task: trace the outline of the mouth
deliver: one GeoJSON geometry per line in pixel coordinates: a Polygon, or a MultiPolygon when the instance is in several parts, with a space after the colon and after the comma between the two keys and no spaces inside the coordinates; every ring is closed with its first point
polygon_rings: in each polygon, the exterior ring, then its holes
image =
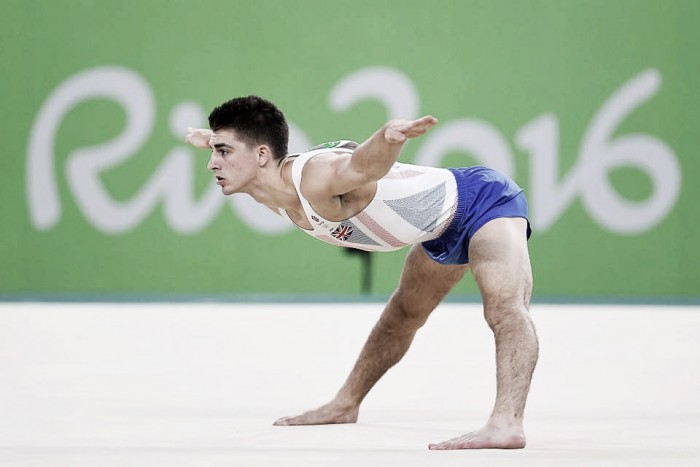
{"type": "Polygon", "coordinates": [[[225,180],[223,177],[219,176],[215,176],[217,185],[221,185],[222,186],[224,184],[225,180]]]}

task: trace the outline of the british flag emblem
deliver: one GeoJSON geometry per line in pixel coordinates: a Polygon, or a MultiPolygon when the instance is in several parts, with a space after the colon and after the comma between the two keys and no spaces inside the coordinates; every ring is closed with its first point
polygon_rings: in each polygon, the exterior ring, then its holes
{"type": "Polygon", "coordinates": [[[353,231],[353,227],[346,225],[340,225],[330,234],[335,238],[341,241],[347,241],[351,235],[353,231]]]}

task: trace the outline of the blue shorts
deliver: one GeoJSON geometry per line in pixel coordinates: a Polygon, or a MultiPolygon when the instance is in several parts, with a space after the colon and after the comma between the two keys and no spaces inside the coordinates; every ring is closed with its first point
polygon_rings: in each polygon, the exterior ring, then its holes
{"type": "MultiPolygon", "coordinates": [[[[450,224],[438,238],[422,243],[423,248],[432,259],[442,264],[452,265],[469,263],[468,250],[470,238],[486,223],[496,218],[520,217],[528,219],[528,206],[523,190],[511,179],[498,171],[480,166],[449,169],[456,178],[458,193],[458,202],[456,211],[450,224]]],[[[528,220],[527,231],[527,239],[532,234],[528,220]]]]}

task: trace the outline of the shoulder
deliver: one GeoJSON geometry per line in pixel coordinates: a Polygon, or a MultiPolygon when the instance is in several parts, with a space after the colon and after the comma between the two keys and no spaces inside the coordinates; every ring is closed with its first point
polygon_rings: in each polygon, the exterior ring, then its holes
{"type": "Polygon", "coordinates": [[[308,153],[302,155],[296,170],[299,178],[299,186],[304,196],[311,201],[313,200],[318,201],[339,195],[335,191],[339,176],[347,162],[351,158],[352,152],[343,152],[325,149],[321,149],[308,153]]]}
{"type": "Polygon", "coordinates": [[[351,153],[336,152],[332,150],[316,150],[314,154],[310,154],[306,161],[304,161],[302,171],[303,176],[307,179],[312,178],[315,182],[314,184],[318,185],[322,182],[327,180],[332,177],[338,164],[342,161],[349,158],[351,153]]]}
{"type": "Polygon", "coordinates": [[[339,140],[335,141],[332,141],[319,144],[309,149],[308,152],[324,149],[355,150],[359,145],[359,143],[349,140],[339,140]]]}
{"type": "Polygon", "coordinates": [[[346,140],[339,140],[319,144],[310,148],[305,151],[296,153],[289,154],[286,158],[296,163],[299,168],[303,167],[306,173],[306,166],[322,166],[343,155],[351,155],[355,149],[360,145],[354,141],[346,140]]]}
{"type": "Polygon", "coordinates": [[[355,142],[347,140],[340,140],[320,144],[300,155],[300,159],[297,170],[301,179],[300,186],[305,196],[323,200],[328,197],[336,197],[344,191],[338,192],[338,186],[342,185],[342,179],[347,176],[346,168],[355,150],[359,145],[355,142]]]}
{"type": "Polygon", "coordinates": [[[315,185],[320,185],[335,173],[343,162],[348,160],[354,151],[359,145],[358,143],[350,140],[338,140],[319,144],[309,149],[303,153],[297,155],[300,161],[300,167],[305,177],[312,176],[316,181],[315,185]]]}

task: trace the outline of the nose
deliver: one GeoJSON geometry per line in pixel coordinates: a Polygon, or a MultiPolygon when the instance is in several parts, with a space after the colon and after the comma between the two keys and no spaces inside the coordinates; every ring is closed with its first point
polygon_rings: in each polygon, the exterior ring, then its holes
{"type": "Polygon", "coordinates": [[[209,161],[207,165],[208,170],[212,171],[216,170],[220,168],[218,159],[215,152],[212,152],[209,161]]]}

